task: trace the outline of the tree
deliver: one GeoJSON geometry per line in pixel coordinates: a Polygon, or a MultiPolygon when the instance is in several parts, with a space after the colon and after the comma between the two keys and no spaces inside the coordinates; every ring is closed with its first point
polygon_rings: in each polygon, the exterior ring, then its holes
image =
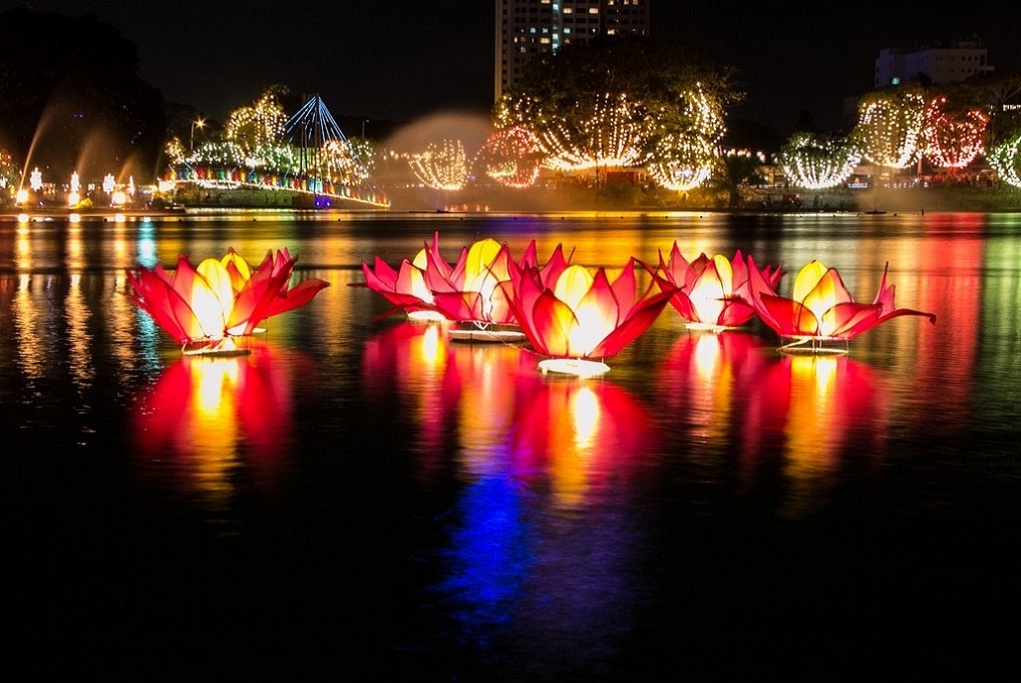
{"type": "Polygon", "coordinates": [[[280,93],[286,93],[285,86],[271,86],[250,106],[242,107],[231,112],[228,117],[225,132],[226,139],[239,147],[246,156],[253,156],[256,150],[265,145],[278,143],[283,135],[287,116],[279,100],[280,93]]]}
{"type": "Polygon", "coordinates": [[[73,17],[21,8],[0,12],[0,144],[8,148],[19,164],[38,166],[54,177],[67,178],[76,170],[84,177],[101,177],[108,172],[152,176],[161,150],[166,128],[163,99],[160,92],[139,78],[137,46],[121,36],[120,31],[92,16],[73,17]]]}
{"type": "Polygon", "coordinates": [[[691,140],[717,145],[725,130],[725,109],[744,98],[733,84],[733,69],[711,67],[676,47],[642,38],[605,36],[583,44],[570,44],[553,54],[538,57],[526,66],[521,82],[494,106],[493,118],[498,129],[520,126],[530,129],[545,153],[548,167],[566,169],[599,167],[605,165],[641,165],[670,150],[663,141],[684,145],[691,140]]]}
{"type": "Polygon", "coordinates": [[[810,189],[818,189],[834,187],[846,181],[852,174],[861,157],[861,153],[847,137],[814,133],[803,132],[795,133],[781,149],[777,159],[779,167],[792,186],[810,189]]]}
{"type": "Polygon", "coordinates": [[[739,208],[742,202],[741,189],[748,186],[758,186],[766,181],[761,170],[765,160],[757,154],[746,150],[730,150],[720,158],[720,162],[710,180],[711,186],[715,189],[723,191],[727,194],[727,204],[729,208],[739,208]]]}
{"type": "Polygon", "coordinates": [[[860,100],[858,105],[859,117],[851,136],[853,141],[864,157],[876,165],[896,169],[903,169],[917,161],[922,151],[925,106],[928,100],[924,87],[915,84],[910,84],[881,89],[868,94],[860,100]]]}

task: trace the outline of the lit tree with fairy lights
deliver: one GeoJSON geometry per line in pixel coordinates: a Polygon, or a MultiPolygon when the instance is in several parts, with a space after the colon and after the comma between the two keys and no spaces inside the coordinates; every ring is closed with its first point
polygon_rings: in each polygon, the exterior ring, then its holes
{"type": "Polygon", "coordinates": [[[407,161],[418,180],[430,188],[444,190],[459,190],[465,187],[469,173],[465,151],[461,141],[447,139],[438,144],[430,142],[425,151],[411,155],[407,161]]]}
{"type": "Polygon", "coordinates": [[[494,109],[494,120],[499,130],[521,125],[529,129],[536,137],[548,168],[564,171],[610,167],[656,166],[658,176],[665,182],[688,173],[698,174],[702,155],[712,156],[710,151],[724,134],[724,108],[744,98],[731,84],[731,70],[706,67],[678,49],[639,38],[607,36],[586,43],[567,45],[554,54],[539,57],[529,63],[518,86],[499,100],[494,109]]]}
{"type": "Polygon", "coordinates": [[[701,136],[693,136],[663,135],[657,142],[646,168],[655,182],[660,186],[673,191],[686,192],[699,186],[709,179],[715,166],[719,163],[719,147],[701,136]]]}
{"type": "Polygon", "coordinates": [[[524,188],[531,187],[538,177],[543,158],[543,154],[537,140],[528,128],[521,126],[513,126],[506,129],[495,131],[487,140],[476,156],[476,165],[482,168],[485,175],[500,185],[512,188],[524,188]]]}
{"type": "Polygon", "coordinates": [[[983,138],[989,122],[989,116],[977,107],[968,105],[951,103],[945,95],[937,95],[930,100],[925,110],[924,125],[925,157],[936,167],[949,170],[952,175],[956,170],[969,166],[983,150],[983,138]]]}
{"type": "Polygon", "coordinates": [[[1002,181],[1013,187],[1021,188],[1021,131],[998,143],[987,152],[986,159],[989,164],[998,175],[1002,181]]]}
{"type": "Polygon", "coordinates": [[[777,158],[777,164],[792,186],[808,189],[822,189],[835,187],[843,183],[852,175],[862,156],[860,151],[852,140],[846,137],[804,132],[800,132],[793,135],[782,147],[777,158]]]}
{"type": "Polygon", "coordinates": [[[679,103],[684,115],[679,119],[668,114],[657,119],[664,128],[655,137],[647,169],[656,183],[670,190],[685,191],[693,189],[708,180],[721,162],[720,144],[726,131],[724,112],[718,99],[706,93],[699,82],[695,88],[684,93],[679,103]]]}
{"type": "Polygon", "coordinates": [[[875,91],[862,98],[858,105],[858,120],[851,136],[864,158],[879,166],[895,169],[907,168],[917,161],[922,151],[924,118],[927,99],[919,86],[899,86],[875,91]]]}
{"type": "Polygon", "coordinates": [[[224,136],[226,140],[235,144],[241,149],[247,158],[258,159],[255,152],[261,148],[264,152],[266,144],[278,143],[283,135],[287,116],[277,96],[287,91],[281,86],[273,86],[265,91],[253,105],[239,108],[230,113],[225,127],[224,136]]]}

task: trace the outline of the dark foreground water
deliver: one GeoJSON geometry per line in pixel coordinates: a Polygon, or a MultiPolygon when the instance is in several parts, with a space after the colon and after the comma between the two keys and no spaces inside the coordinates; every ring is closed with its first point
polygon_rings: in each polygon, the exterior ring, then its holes
{"type": "Polygon", "coordinates": [[[2,486],[2,617],[6,667],[42,679],[56,673],[94,680],[308,680],[497,681],[869,679],[887,674],[972,680],[1015,668],[1021,537],[1021,381],[1021,215],[976,214],[756,216],[628,214],[550,216],[241,214],[142,221],[0,222],[0,482],[2,486]],[[517,254],[534,238],[543,258],[560,242],[584,265],[620,266],[632,254],[654,265],[676,240],[685,256],[742,251],[787,270],[780,291],[789,292],[795,272],[813,257],[838,268],[856,298],[872,300],[887,261],[899,306],[937,313],[937,325],[915,317],[897,318],[855,339],[844,357],[790,357],[761,323],[715,335],[688,332],[672,308],[618,357],[603,378],[585,381],[544,378],[536,356],[520,346],[450,343],[443,328],[384,317],[387,302],[361,284],[360,260],[410,258],[436,230],[448,256],[482,236],[508,242],[517,254]],[[269,321],[247,356],[216,360],[188,358],[126,298],[124,268],[222,255],[229,246],[254,262],[284,246],[300,259],[296,278],[319,277],[331,282],[308,306],[269,321]]]}

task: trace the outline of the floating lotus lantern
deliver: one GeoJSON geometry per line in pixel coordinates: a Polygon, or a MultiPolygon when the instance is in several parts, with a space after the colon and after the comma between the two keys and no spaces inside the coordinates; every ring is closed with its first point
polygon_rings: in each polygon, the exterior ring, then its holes
{"type": "MultiPolygon", "coordinates": [[[[732,260],[718,253],[711,258],[702,253],[690,263],[685,259],[674,241],[670,254],[669,261],[665,261],[661,250],[658,273],[676,292],[670,300],[671,304],[686,321],[689,328],[716,330],[741,326],[755,315],[755,309],[751,303],[750,295],[749,266],[741,251],[737,250],[732,260]]],[[[761,279],[771,290],[775,290],[782,276],[782,269],[766,266],[758,272],[761,279]]]]}
{"type": "MultiPolygon", "coordinates": [[[[404,311],[410,320],[422,322],[439,322],[447,319],[446,315],[435,307],[433,296],[426,283],[425,272],[428,266],[427,248],[423,248],[416,255],[413,260],[403,259],[396,270],[378,256],[374,257],[372,266],[362,260],[362,270],[368,287],[381,295],[393,304],[393,308],[379,317],[385,317],[399,311],[404,311]]],[[[434,235],[434,249],[438,249],[438,235],[434,235]]]]}
{"type": "MultiPolygon", "coordinates": [[[[461,328],[449,331],[452,339],[477,341],[521,341],[525,339],[508,299],[503,285],[510,282],[513,259],[508,245],[485,237],[462,249],[456,261],[452,266],[441,258],[436,238],[428,254],[429,265],[425,273],[427,283],[433,295],[435,305],[445,316],[462,324],[461,328]]],[[[520,262],[513,264],[520,268],[539,268],[534,239],[526,249],[520,262]]],[[[541,272],[553,272],[567,266],[562,249],[559,245],[541,272]]]]}
{"type": "Polygon", "coordinates": [[[286,249],[268,253],[262,263],[255,270],[232,248],[221,259],[207,258],[194,268],[185,255],[179,256],[176,270],[171,274],[158,264],[153,270],[140,265],[137,274],[128,270],[129,295],[140,308],[150,315],[159,326],[179,343],[186,354],[205,353],[238,353],[239,349],[235,340],[259,331],[258,325],[265,319],[305,305],[329,282],[313,278],[304,280],[293,287],[289,286],[295,260],[286,249]]]}
{"type": "Polygon", "coordinates": [[[613,356],[639,336],[654,322],[675,292],[675,288],[662,280],[643,262],[632,257],[612,280],[605,268],[591,269],[578,265],[569,265],[556,272],[544,272],[536,266],[517,268],[512,281],[502,286],[523,332],[536,352],[549,358],[539,363],[540,371],[586,376],[602,374],[610,369],[601,359],[613,356]],[[643,268],[650,276],[646,286],[641,288],[636,269],[643,268]]]}
{"type": "Polygon", "coordinates": [[[781,347],[781,351],[796,351],[808,343],[812,353],[847,351],[847,343],[855,337],[892,318],[907,315],[925,316],[935,325],[935,314],[910,309],[896,309],[894,302],[894,285],[887,285],[887,263],[875,300],[869,304],[856,302],[846,287],[836,269],[827,267],[817,260],[811,261],[800,270],[794,283],[792,298],[778,296],[754,265],[754,260],[749,257],[749,271],[751,278],[752,300],[761,319],[783,339],[794,340],[781,347]],[[827,346],[830,342],[842,343],[842,348],[827,346]]]}

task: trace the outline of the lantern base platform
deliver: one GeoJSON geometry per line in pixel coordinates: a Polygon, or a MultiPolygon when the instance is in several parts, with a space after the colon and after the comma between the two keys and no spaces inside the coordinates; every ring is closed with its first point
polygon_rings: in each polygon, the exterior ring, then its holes
{"type": "Polygon", "coordinates": [[[487,326],[478,326],[469,325],[461,327],[456,327],[449,330],[448,335],[452,341],[510,343],[521,342],[526,339],[525,334],[515,327],[487,326]]]}
{"type": "Polygon", "coordinates": [[[849,343],[847,339],[827,337],[798,337],[779,347],[778,352],[790,355],[845,355],[849,353],[849,343]]]}
{"type": "Polygon", "coordinates": [[[429,310],[415,310],[411,311],[408,311],[406,315],[408,321],[418,323],[437,323],[446,321],[448,319],[437,311],[429,310]]]}
{"type": "Polygon", "coordinates": [[[214,343],[200,344],[187,344],[182,345],[182,353],[186,356],[215,357],[224,357],[248,355],[252,352],[249,348],[239,347],[233,338],[228,337],[214,343]]]}
{"type": "Polygon", "coordinates": [[[603,374],[610,370],[609,366],[602,362],[582,359],[567,359],[560,358],[543,360],[537,365],[543,374],[551,374],[568,375],[580,377],[591,377],[603,374]]]}

